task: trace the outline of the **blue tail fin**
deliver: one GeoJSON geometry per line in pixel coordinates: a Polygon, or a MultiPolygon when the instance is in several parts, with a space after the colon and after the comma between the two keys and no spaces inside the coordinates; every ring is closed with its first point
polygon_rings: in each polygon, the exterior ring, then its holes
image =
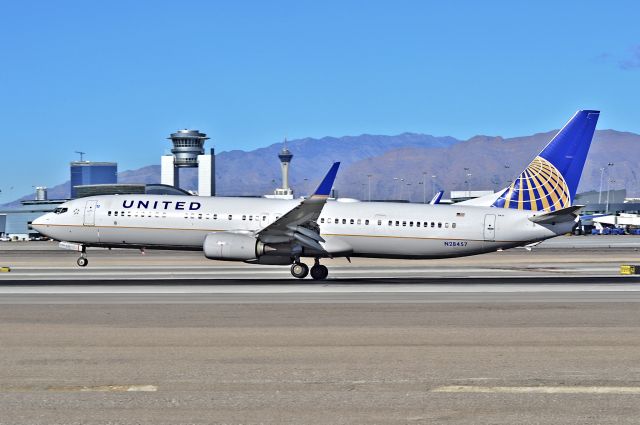
{"type": "Polygon", "coordinates": [[[575,195],[595,129],[599,115],[599,111],[583,110],[577,112],[542,151],[508,188],[507,187],[493,204],[494,207],[538,211],[553,211],[571,206],[575,195]]]}

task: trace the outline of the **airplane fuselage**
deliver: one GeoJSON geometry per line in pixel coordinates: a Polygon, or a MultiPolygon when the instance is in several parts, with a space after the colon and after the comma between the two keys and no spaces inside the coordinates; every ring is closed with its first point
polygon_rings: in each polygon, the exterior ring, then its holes
{"type": "MultiPolygon", "coordinates": [[[[570,231],[574,223],[570,222],[540,225],[529,221],[534,212],[502,208],[461,205],[433,205],[425,204],[328,201],[318,220],[323,248],[329,256],[340,256],[394,258],[443,258],[479,254],[540,241],[570,231]]],[[[252,234],[266,227],[299,204],[301,200],[150,195],[113,195],[72,200],[62,205],[64,212],[47,214],[34,222],[34,227],[42,233],[57,240],[78,243],[84,246],[144,248],[163,248],[183,250],[202,250],[206,236],[215,232],[236,232],[252,234]]]]}

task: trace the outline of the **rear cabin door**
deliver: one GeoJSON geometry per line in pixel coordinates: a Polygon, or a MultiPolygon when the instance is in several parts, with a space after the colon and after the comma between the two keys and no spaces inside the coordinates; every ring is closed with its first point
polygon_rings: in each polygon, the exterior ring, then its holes
{"type": "Polygon", "coordinates": [[[94,226],[95,224],[95,213],[97,201],[95,200],[90,200],[86,202],[84,214],[84,220],[83,224],[86,226],[94,226]]]}
{"type": "Polygon", "coordinates": [[[496,215],[492,214],[486,214],[484,221],[484,241],[495,241],[495,231],[496,215]]]}

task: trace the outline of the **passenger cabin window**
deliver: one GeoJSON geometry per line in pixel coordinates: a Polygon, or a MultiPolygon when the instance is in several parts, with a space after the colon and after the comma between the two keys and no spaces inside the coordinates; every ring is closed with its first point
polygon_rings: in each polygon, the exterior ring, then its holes
{"type": "Polygon", "coordinates": [[[378,225],[382,225],[382,220],[378,220],[377,223],[378,225]]]}
{"type": "Polygon", "coordinates": [[[320,220],[320,223],[324,223],[325,221],[324,217],[323,219],[322,217],[320,220]]]}
{"type": "Polygon", "coordinates": [[[243,215],[242,218],[243,221],[246,221],[246,217],[247,219],[246,215],[243,215]]]}
{"type": "Polygon", "coordinates": [[[346,224],[346,219],[342,219],[342,224],[346,224]]]}
{"type": "Polygon", "coordinates": [[[369,225],[369,221],[367,218],[365,221],[365,225],[369,225]]]}
{"type": "Polygon", "coordinates": [[[213,219],[216,220],[217,218],[217,214],[213,214],[213,219]]]}
{"type": "Polygon", "coordinates": [[[339,224],[339,220],[337,217],[334,222],[335,224],[339,224]]]}
{"type": "Polygon", "coordinates": [[[420,227],[420,222],[418,222],[420,221],[416,222],[416,227],[420,227]]]}
{"type": "Polygon", "coordinates": [[[452,223],[452,228],[456,228],[456,223],[452,223]]]}
{"type": "Polygon", "coordinates": [[[111,216],[112,215],[111,211],[108,211],[108,214],[106,215],[111,216]]]}
{"type": "Polygon", "coordinates": [[[354,219],[350,219],[350,224],[354,225],[352,224],[354,224],[354,219]]]}
{"type": "Polygon", "coordinates": [[[431,228],[434,228],[435,226],[435,222],[431,222],[431,228]]]}
{"type": "Polygon", "coordinates": [[[449,223],[445,223],[445,228],[449,228],[449,223]]]}
{"type": "Polygon", "coordinates": [[[438,224],[438,228],[441,228],[442,227],[442,223],[440,221],[438,224]]]}
{"type": "Polygon", "coordinates": [[[228,220],[232,220],[232,216],[230,213],[228,216],[228,220]]]}

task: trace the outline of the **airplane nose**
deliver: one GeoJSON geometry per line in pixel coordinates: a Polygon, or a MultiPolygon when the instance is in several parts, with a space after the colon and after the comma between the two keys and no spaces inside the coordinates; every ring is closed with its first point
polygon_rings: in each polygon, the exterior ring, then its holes
{"type": "Polygon", "coordinates": [[[42,226],[44,225],[45,221],[46,213],[45,215],[38,217],[32,221],[30,225],[29,224],[29,228],[40,231],[42,226]]]}

